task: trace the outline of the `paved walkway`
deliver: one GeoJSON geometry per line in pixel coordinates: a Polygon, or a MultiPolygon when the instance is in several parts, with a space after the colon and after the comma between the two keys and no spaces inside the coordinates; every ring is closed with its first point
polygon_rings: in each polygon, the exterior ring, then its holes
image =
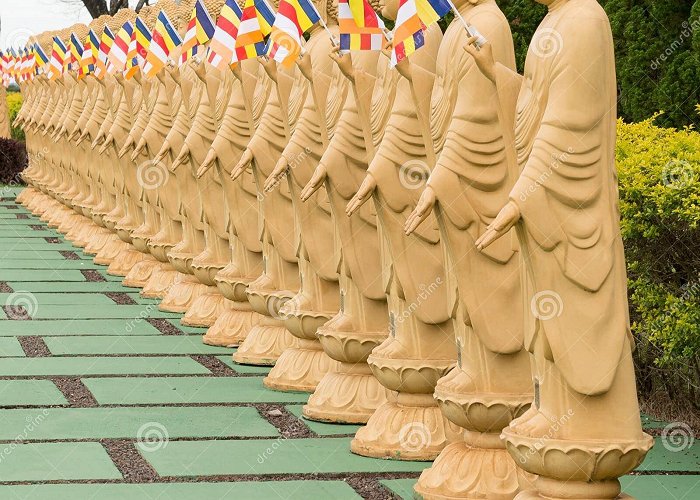
{"type": "MultiPolygon", "coordinates": [[[[158,311],[157,302],[141,298],[135,289],[126,288],[58,234],[11,200],[17,191],[0,187],[0,396],[0,498],[103,499],[282,498],[309,499],[391,498],[391,494],[412,499],[412,484],[426,464],[368,459],[349,453],[349,442],[357,427],[325,424],[299,419],[306,395],[271,391],[264,388],[261,379],[268,369],[236,365],[230,360],[233,350],[206,346],[200,340],[203,330],[181,326],[178,315],[158,311]]],[[[625,490],[639,499],[700,499],[700,474],[700,458],[699,445],[674,452],[658,440],[640,475],[624,478],[625,490]]],[[[665,424],[647,420],[646,425],[657,433],[665,424]]]]}

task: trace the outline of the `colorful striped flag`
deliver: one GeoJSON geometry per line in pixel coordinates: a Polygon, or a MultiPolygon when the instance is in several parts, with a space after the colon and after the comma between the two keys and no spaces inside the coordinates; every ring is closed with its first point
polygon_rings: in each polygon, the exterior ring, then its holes
{"type": "Polygon", "coordinates": [[[185,62],[197,53],[196,46],[207,44],[215,32],[216,27],[206,7],[201,0],[197,0],[192,11],[187,31],[184,38],[181,59],[181,64],[185,62]]]}
{"type": "Polygon", "coordinates": [[[384,24],[373,9],[367,0],[339,0],[338,18],[340,37],[340,49],[345,51],[352,50],[382,50],[386,41],[384,24]]]}
{"type": "Polygon", "coordinates": [[[234,52],[233,48],[236,42],[236,37],[238,36],[242,13],[235,0],[226,0],[218,17],[215,31],[209,46],[209,54],[208,61],[214,66],[223,71],[233,60],[234,52]]]}
{"type": "Polygon", "coordinates": [[[137,56],[141,67],[145,64],[146,58],[151,41],[151,33],[146,24],[137,16],[135,23],[135,32],[137,56]]]}
{"type": "Polygon", "coordinates": [[[75,33],[71,33],[69,41],[69,49],[70,53],[69,70],[78,70],[80,66],[81,57],[82,51],[82,45],[79,40],[75,33]]]}
{"type": "Polygon", "coordinates": [[[415,0],[417,12],[419,17],[425,26],[426,28],[438,21],[448,13],[451,9],[450,1],[444,0],[415,0]]]}
{"type": "Polygon", "coordinates": [[[181,45],[182,41],[179,35],[175,29],[164,11],[160,11],[157,20],[156,25],[153,31],[144,69],[148,77],[153,77],[166,65],[169,55],[173,49],[181,45]]]}
{"type": "Polygon", "coordinates": [[[43,68],[49,61],[48,57],[41,46],[37,43],[35,43],[33,48],[37,65],[39,68],[43,68]]]}
{"type": "Polygon", "coordinates": [[[64,67],[64,63],[67,53],[67,49],[63,43],[58,37],[54,37],[49,69],[49,79],[54,80],[63,74],[64,67]]]}
{"type": "Polygon", "coordinates": [[[241,24],[235,46],[235,59],[239,61],[260,56],[265,54],[265,48],[264,37],[270,34],[275,20],[275,14],[273,9],[267,0],[246,0],[243,13],[241,24]]]}
{"type": "Polygon", "coordinates": [[[24,62],[22,66],[22,80],[25,81],[31,80],[34,76],[36,63],[34,52],[28,48],[25,48],[25,53],[24,62]]]}
{"type": "Polygon", "coordinates": [[[399,7],[396,20],[393,39],[393,48],[391,53],[390,64],[392,68],[408,56],[424,45],[424,25],[419,16],[417,11],[416,0],[399,0],[399,7]]]}
{"type": "Polygon", "coordinates": [[[93,48],[93,44],[97,38],[95,32],[91,30],[86,37],[82,53],[80,66],[80,70],[78,75],[78,79],[82,79],[89,74],[93,73],[95,68],[95,52],[93,48]]]}
{"type": "Polygon", "coordinates": [[[268,51],[268,55],[284,66],[291,66],[299,56],[302,47],[301,42],[304,33],[320,20],[320,15],[311,0],[280,0],[278,12],[272,27],[268,51]]]}
{"type": "Polygon", "coordinates": [[[125,70],[124,75],[127,80],[131,79],[140,68],[139,61],[137,45],[137,35],[135,31],[134,31],[131,38],[127,55],[126,67],[125,70]]]}
{"type": "Polygon", "coordinates": [[[108,54],[108,58],[113,66],[115,72],[122,71],[126,68],[127,56],[132,37],[134,33],[134,26],[131,21],[127,21],[116,34],[110,51],[108,54]]]}
{"type": "Polygon", "coordinates": [[[108,70],[107,66],[110,64],[108,57],[110,51],[115,37],[109,26],[105,26],[98,48],[97,54],[95,58],[95,70],[94,72],[95,76],[101,79],[104,77],[108,70]]]}

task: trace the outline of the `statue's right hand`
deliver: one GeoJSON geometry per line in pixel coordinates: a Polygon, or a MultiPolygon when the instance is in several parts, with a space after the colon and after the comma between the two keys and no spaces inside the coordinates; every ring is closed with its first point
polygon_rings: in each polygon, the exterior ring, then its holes
{"type": "Polygon", "coordinates": [[[307,201],[316,191],[320,188],[327,177],[327,170],[326,166],[322,163],[320,163],[315,170],[314,173],[309,181],[302,191],[300,197],[303,202],[307,201]]]}
{"type": "Polygon", "coordinates": [[[200,178],[213,166],[214,162],[218,159],[218,155],[215,149],[212,146],[203,162],[199,167],[196,173],[196,177],[200,178]]]}
{"type": "Polygon", "coordinates": [[[127,152],[130,147],[133,146],[134,142],[135,142],[134,139],[130,134],[127,138],[126,142],[122,148],[120,150],[118,154],[119,158],[122,158],[127,152]]]}
{"type": "Polygon", "coordinates": [[[232,171],[231,178],[234,180],[238,179],[248,167],[254,157],[252,151],[248,147],[243,153],[241,158],[237,164],[232,171]]]}
{"type": "Polygon", "coordinates": [[[427,186],[420,198],[416,207],[409,216],[406,221],[404,228],[405,233],[407,236],[413,233],[419,225],[423,223],[432,211],[436,201],[436,196],[434,191],[431,186],[427,186]]]}
{"type": "Polygon", "coordinates": [[[141,137],[141,138],[138,143],[135,147],[133,152],[132,153],[131,157],[132,161],[136,160],[138,156],[146,145],[146,141],[144,137],[141,137]]]}
{"type": "Polygon", "coordinates": [[[366,176],[357,192],[348,204],[346,208],[346,214],[348,217],[354,214],[363,204],[367,202],[376,188],[377,184],[375,178],[369,172],[366,176]]]}
{"type": "Polygon", "coordinates": [[[169,152],[171,150],[171,146],[167,140],[165,140],[161,148],[158,153],[157,153],[153,159],[154,163],[160,163],[165,157],[169,152]]]}
{"type": "Polygon", "coordinates": [[[344,54],[340,53],[340,46],[333,46],[329,55],[329,56],[338,66],[342,74],[352,82],[354,79],[354,70],[352,64],[352,59],[350,53],[344,54]]]}

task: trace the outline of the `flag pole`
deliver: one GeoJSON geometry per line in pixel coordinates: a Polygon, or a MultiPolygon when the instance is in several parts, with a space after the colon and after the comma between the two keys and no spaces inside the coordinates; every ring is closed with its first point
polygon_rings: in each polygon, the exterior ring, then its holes
{"type": "Polygon", "coordinates": [[[323,19],[319,13],[319,22],[323,28],[324,28],[328,35],[330,39],[333,46],[333,47],[337,47],[338,46],[338,42],[335,38],[331,31],[329,29],[326,23],[323,19]]]}
{"type": "Polygon", "coordinates": [[[486,38],[473,26],[466,21],[458,10],[454,4],[452,0],[446,0],[450,6],[454,13],[456,17],[460,20],[464,27],[467,34],[471,37],[477,37],[477,39],[474,43],[477,49],[478,49],[487,42],[486,38]]]}

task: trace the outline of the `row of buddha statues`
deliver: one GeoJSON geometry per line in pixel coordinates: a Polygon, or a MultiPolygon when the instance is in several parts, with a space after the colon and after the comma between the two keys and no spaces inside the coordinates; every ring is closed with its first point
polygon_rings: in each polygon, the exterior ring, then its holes
{"type": "MultiPolygon", "coordinates": [[[[52,82],[42,76],[21,84],[24,102],[15,124],[25,130],[30,163],[23,175],[29,186],[17,199],[130,287],[139,287],[144,297],[161,298],[159,309],[183,313],[182,324],[206,327],[205,344],[238,347],[232,359],[237,363],[272,367],[263,384],[271,390],[310,393],[303,417],[322,422],[362,424],[351,443],[352,453],[386,459],[428,461],[415,489],[424,498],[612,499],[621,495],[618,478],[641,464],[653,441],[642,432],[635,386],[614,158],[616,94],[613,42],[608,19],[596,0],[537,0],[550,8],[533,39],[522,76],[517,73],[510,25],[494,0],[454,0],[460,15],[489,41],[478,48],[457,18],[443,32],[437,24],[426,29],[424,46],[392,69],[382,51],[339,53],[326,29],[312,27],[299,60],[291,69],[266,58],[246,59],[224,73],[200,59],[167,66],[154,77],[111,75],[79,79],[72,73],[52,82]]],[[[183,34],[193,2],[162,0],[138,14],[151,28],[162,9],[183,34]]],[[[137,14],[126,9],[65,30],[84,38],[88,29],[117,28],[137,14]]],[[[337,35],[337,3],[315,1],[331,33],[337,35]]],[[[386,0],[373,6],[387,19],[395,19],[399,0],[386,0]]],[[[48,51],[54,33],[45,33],[36,41],[48,51]]],[[[210,0],[209,12],[219,12],[222,2],[210,0]]]]}

